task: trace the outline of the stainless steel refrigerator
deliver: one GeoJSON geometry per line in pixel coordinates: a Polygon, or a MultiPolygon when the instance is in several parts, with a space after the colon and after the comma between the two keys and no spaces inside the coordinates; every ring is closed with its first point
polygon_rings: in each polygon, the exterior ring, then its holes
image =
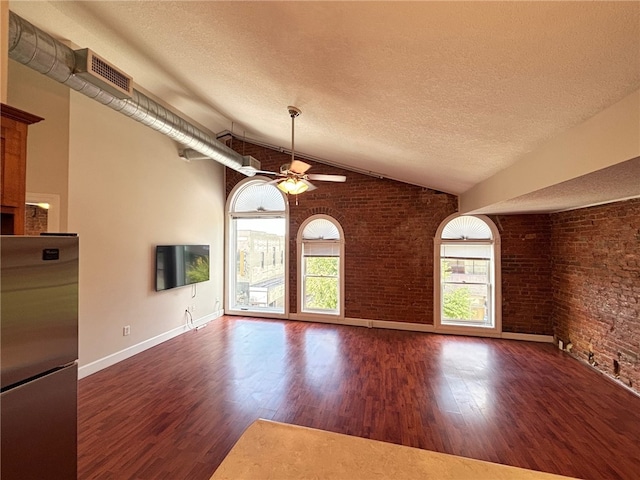
{"type": "Polygon", "coordinates": [[[77,369],[78,347],[78,238],[71,236],[44,236],[40,237],[2,236],[0,240],[1,335],[0,339],[1,369],[0,427],[1,439],[0,478],[4,480],[58,479],[71,480],[77,478],[77,369]]]}

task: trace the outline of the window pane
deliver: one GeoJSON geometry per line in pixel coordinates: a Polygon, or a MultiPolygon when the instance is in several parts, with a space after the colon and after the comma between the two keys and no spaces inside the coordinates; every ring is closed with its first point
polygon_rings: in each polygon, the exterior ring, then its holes
{"type": "Polygon", "coordinates": [[[323,276],[338,276],[339,257],[305,257],[304,261],[305,263],[305,271],[306,275],[323,276]]]}
{"type": "Polygon", "coordinates": [[[253,219],[241,218],[234,221],[236,244],[236,268],[234,308],[252,310],[263,310],[280,313],[284,313],[285,290],[284,263],[266,260],[270,256],[274,256],[277,251],[284,252],[285,246],[285,218],[257,218],[253,219]]]}
{"type": "Polygon", "coordinates": [[[443,294],[442,309],[442,319],[452,321],[479,324],[485,324],[489,321],[488,308],[488,285],[480,285],[456,284],[444,283],[442,290],[443,294]]]}
{"type": "Polygon", "coordinates": [[[304,270],[303,287],[303,310],[307,311],[312,310],[317,310],[328,311],[337,313],[338,307],[338,301],[339,283],[338,279],[339,267],[339,257],[305,257],[303,266],[304,270]]]}
{"type": "Polygon", "coordinates": [[[442,278],[444,282],[449,283],[490,284],[489,273],[489,260],[469,259],[463,259],[447,258],[442,260],[442,278]]]}
{"type": "Polygon", "coordinates": [[[337,311],[338,305],[338,277],[305,277],[304,310],[324,310],[337,311]]]}

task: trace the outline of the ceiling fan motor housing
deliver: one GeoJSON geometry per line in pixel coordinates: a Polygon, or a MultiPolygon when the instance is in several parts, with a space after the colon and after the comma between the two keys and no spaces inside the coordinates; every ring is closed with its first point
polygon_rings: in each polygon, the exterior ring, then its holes
{"type": "Polygon", "coordinates": [[[287,106],[288,110],[291,117],[294,118],[298,116],[302,113],[301,110],[294,106],[287,106]]]}

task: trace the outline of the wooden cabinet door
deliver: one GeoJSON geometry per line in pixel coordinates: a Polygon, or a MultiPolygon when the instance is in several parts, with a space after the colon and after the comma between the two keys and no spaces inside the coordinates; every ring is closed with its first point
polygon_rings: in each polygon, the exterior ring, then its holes
{"type": "Polygon", "coordinates": [[[26,172],[26,143],[27,125],[20,123],[15,120],[3,117],[1,129],[2,141],[2,158],[1,173],[2,177],[1,186],[1,202],[2,206],[19,207],[24,203],[26,172]]]}

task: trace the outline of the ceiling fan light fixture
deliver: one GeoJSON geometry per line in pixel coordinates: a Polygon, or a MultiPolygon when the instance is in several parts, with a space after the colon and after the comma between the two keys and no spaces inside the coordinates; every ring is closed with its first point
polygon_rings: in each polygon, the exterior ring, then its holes
{"type": "Polygon", "coordinates": [[[294,178],[289,178],[285,180],[278,183],[277,188],[283,192],[290,195],[296,195],[300,194],[304,192],[308,189],[308,185],[304,182],[301,181],[294,178]]]}

